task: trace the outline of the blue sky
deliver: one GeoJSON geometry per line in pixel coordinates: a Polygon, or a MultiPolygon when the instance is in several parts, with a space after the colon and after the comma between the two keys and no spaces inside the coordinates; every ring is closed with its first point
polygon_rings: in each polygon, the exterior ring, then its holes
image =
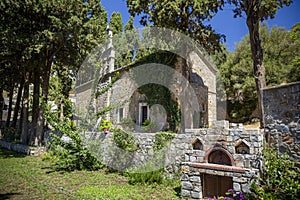
{"type": "MultiPolygon", "coordinates": [[[[226,38],[226,44],[229,50],[233,52],[236,43],[238,43],[242,38],[242,37],[248,33],[248,31],[245,20],[244,18],[233,18],[233,11],[229,8],[227,8],[221,11],[215,16],[211,22],[212,27],[219,33],[225,34],[226,38]]],[[[285,7],[279,10],[276,15],[274,19],[266,21],[270,28],[274,26],[283,27],[289,30],[290,28],[298,22],[300,22],[300,0],[295,0],[289,7],[285,7]]],[[[103,5],[108,13],[109,18],[113,12],[120,12],[122,15],[124,25],[128,21],[129,17],[128,10],[126,6],[126,0],[100,0],[102,5],[103,5]]],[[[135,26],[141,27],[138,22],[138,17],[135,21],[135,26]]]]}

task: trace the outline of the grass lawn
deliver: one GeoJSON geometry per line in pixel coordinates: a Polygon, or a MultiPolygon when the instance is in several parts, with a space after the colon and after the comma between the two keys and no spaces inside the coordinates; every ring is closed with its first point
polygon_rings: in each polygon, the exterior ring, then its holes
{"type": "Polygon", "coordinates": [[[27,156],[22,154],[17,154],[13,152],[0,148],[0,199],[121,199],[179,199],[178,194],[175,190],[175,186],[166,186],[162,185],[156,186],[132,185],[128,184],[127,178],[116,173],[106,173],[104,170],[100,171],[87,171],[61,172],[54,171],[50,168],[51,164],[42,160],[40,157],[27,156]]]}

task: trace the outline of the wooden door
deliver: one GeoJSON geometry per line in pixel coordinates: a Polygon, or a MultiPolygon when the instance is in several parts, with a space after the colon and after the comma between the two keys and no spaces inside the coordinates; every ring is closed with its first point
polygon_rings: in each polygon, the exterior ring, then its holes
{"type": "Polygon", "coordinates": [[[148,106],[142,106],[142,115],[141,124],[143,124],[148,118],[148,106]]]}
{"type": "Polygon", "coordinates": [[[228,192],[228,190],[233,188],[233,184],[232,177],[220,176],[213,175],[207,174],[202,174],[202,183],[203,193],[203,197],[214,197],[225,196],[226,192],[228,192]]]}

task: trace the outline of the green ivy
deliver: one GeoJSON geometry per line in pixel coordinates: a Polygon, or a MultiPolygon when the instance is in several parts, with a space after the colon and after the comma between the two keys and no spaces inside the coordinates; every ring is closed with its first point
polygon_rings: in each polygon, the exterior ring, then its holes
{"type": "MultiPolygon", "coordinates": [[[[148,105],[151,106],[157,104],[162,105],[165,109],[167,113],[167,121],[169,125],[169,130],[176,132],[179,126],[181,115],[180,109],[178,103],[174,98],[171,92],[167,87],[153,83],[143,85],[138,88],[138,92],[146,96],[148,105]]],[[[151,54],[141,57],[137,62],[131,66],[133,67],[138,66],[147,63],[158,63],[174,68],[177,61],[178,55],[171,52],[165,51],[156,51],[152,52],[150,49],[151,54]]],[[[164,79],[164,71],[160,72],[156,73],[161,76],[165,81],[165,85],[172,84],[169,80],[164,79]]],[[[136,84],[140,85],[139,83],[136,84]]]]}
{"type": "Polygon", "coordinates": [[[150,120],[145,120],[146,121],[143,123],[141,128],[143,128],[141,129],[147,132],[152,132],[158,128],[158,124],[150,120]]]}
{"type": "Polygon", "coordinates": [[[155,135],[153,147],[154,151],[156,151],[160,150],[169,144],[172,139],[174,139],[175,135],[175,133],[169,132],[160,132],[156,134],[155,135]]]}
{"type": "Polygon", "coordinates": [[[118,129],[114,129],[110,131],[113,132],[113,139],[116,145],[120,148],[127,151],[132,152],[137,150],[139,145],[132,134],[124,131],[125,130],[118,129]]]}
{"type": "Polygon", "coordinates": [[[97,91],[95,97],[97,98],[109,90],[118,79],[119,77],[119,72],[116,72],[113,77],[112,77],[110,82],[106,87],[99,91],[97,91]]]}
{"type": "Polygon", "coordinates": [[[181,116],[179,107],[178,103],[174,100],[172,99],[172,95],[169,89],[161,85],[156,84],[152,83],[154,84],[148,84],[141,86],[138,90],[139,93],[145,95],[147,99],[147,103],[151,106],[155,104],[158,104],[163,106],[167,113],[167,121],[169,125],[169,129],[172,131],[176,132],[178,128],[180,120],[180,116],[181,116]]]}

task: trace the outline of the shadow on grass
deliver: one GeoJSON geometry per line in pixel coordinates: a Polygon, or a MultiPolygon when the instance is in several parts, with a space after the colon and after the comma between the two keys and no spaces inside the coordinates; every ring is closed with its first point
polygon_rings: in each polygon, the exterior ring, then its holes
{"type": "Polygon", "coordinates": [[[0,148],[0,158],[22,158],[27,156],[27,154],[21,153],[17,153],[13,151],[3,148],[0,148]]]}
{"type": "Polygon", "coordinates": [[[178,187],[174,187],[173,190],[174,190],[177,197],[181,197],[181,186],[176,186],[178,187]]]}
{"type": "Polygon", "coordinates": [[[4,200],[9,199],[13,197],[16,197],[18,195],[22,195],[22,193],[3,193],[5,194],[0,194],[0,200],[4,200]]]}

